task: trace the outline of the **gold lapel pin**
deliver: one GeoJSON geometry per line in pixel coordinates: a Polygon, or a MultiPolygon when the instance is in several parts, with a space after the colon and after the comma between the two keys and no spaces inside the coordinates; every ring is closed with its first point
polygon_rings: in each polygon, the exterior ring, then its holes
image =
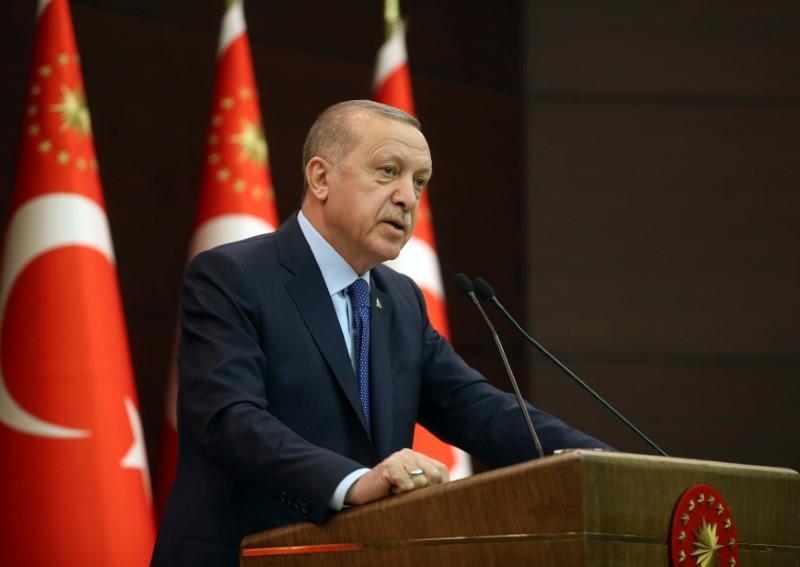
{"type": "Polygon", "coordinates": [[[382,312],[383,310],[383,306],[380,300],[381,299],[376,298],[376,308],[380,311],[382,312]]]}

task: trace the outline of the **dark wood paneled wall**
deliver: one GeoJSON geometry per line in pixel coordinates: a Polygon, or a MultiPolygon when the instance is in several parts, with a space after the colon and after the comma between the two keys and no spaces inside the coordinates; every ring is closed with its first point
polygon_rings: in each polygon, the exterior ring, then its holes
{"type": "MultiPolygon", "coordinates": [[[[525,4],[526,211],[529,322],[540,339],[672,455],[800,468],[798,413],[800,398],[800,190],[800,36],[797,32],[800,4],[780,1],[586,2],[541,1],[525,4]]],[[[605,415],[589,398],[536,356],[531,359],[532,396],[544,407],[569,416],[625,450],[646,451],[647,447],[605,415]]]]}
{"type": "MultiPolygon", "coordinates": [[[[506,389],[505,375],[479,318],[448,284],[455,271],[488,277],[508,307],[549,347],[673,455],[799,467],[797,415],[800,335],[796,329],[800,278],[797,171],[800,52],[793,26],[799,10],[790,2],[514,2],[406,0],[401,4],[410,21],[408,41],[418,113],[432,147],[436,171],[430,195],[455,344],[473,364],[506,389]]],[[[73,0],[72,8],[111,225],[151,464],[159,442],[164,387],[170,362],[180,280],[192,228],[214,73],[214,61],[223,1],[73,0]]],[[[300,150],[306,130],[319,110],[341,99],[368,97],[376,51],[383,37],[381,0],[347,2],[248,0],[246,10],[280,216],[285,219],[298,205],[301,184],[300,150]]],[[[32,38],[35,2],[5,5],[0,27],[4,88],[0,90],[0,214],[4,220],[12,187],[32,38]]],[[[650,452],[496,321],[516,372],[523,381],[530,361],[528,393],[542,407],[624,449],[650,452]]]]}
{"type": "MultiPolygon", "coordinates": [[[[165,385],[170,364],[180,281],[192,230],[214,78],[216,48],[224,1],[72,0],[71,5],[114,244],[148,448],[152,467],[160,440],[165,385]]],[[[502,367],[477,314],[449,283],[458,270],[473,275],[496,273],[496,285],[507,291],[507,302],[521,314],[524,294],[517,279],[522,263],[522,208],[520,40],[519,2],[442,1],[404,0],[400,6],[409,19],[408,44],[417,110],[434,155],[435,171],[430,194],[454,341],[473,364],[507,389],[502,367]]],[[[332,102],[369,96],[376,54],[384,35],[382,0],[355,0],[350,2],[249,0],[245,7],[280,219],[288,217],[299,205],[301,185],[301,149],[305,134],[316,115],[332,102]]],[[[0,23],[3,87],[0,91],[0,217],[5,221],[13,180],[34,29],[35,1],[4,5],[0,23]]],[[[509,349],[519,373],[524,376],[522,350],[511,339],[509,349]]]]}

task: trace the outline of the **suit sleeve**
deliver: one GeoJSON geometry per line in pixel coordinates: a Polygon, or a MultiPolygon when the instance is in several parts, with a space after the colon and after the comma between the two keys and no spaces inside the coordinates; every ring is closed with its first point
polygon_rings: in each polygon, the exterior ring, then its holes
{"type": "Polygon", "coordinates": [[[181,309],[182,336],[178,355],[179,369],[179,427],[181,435],[189,435],[208,461],[232,477],[279,499],[291,495],[308,508],[307,516],[319,523],[326,518],[328,501],[343,478],[363,465],[306,441],[286,426],[271,413],[266,391],[268,353],[262,347],[260,331],[265,315],[259,305],[254,283],[235,259],[217,249],[199,255],[191,262],[185,274],[181,309]]]}

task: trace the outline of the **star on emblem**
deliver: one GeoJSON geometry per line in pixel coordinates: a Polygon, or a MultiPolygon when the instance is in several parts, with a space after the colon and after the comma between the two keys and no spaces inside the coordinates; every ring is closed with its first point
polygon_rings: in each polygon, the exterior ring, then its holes
{"type": "Polygon", "coordinates": [[[696,549],[691,555],[696,558],[698,567],[714,567],[719,564],[717,550],[721,549],[723,546],[719,544],[719,539],[716,532],[717,526],[716,524],[709,525],[703,517],[702,519],[701,526],[694,534],[696,538],[694,545],[696,549]]]}

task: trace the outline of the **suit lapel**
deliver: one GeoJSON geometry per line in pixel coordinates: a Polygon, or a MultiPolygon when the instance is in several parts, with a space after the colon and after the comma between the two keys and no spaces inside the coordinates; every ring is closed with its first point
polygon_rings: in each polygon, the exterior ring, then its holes
{"type": "Polygon", "coordinates": [[[357,380],[336,315],[320,270],[302,233],[295,215],[286,221],[276,232],[279,262],[292,274],[285,279],[284,284],[311,334],[353,409],[358,415],[366,431],[367,429],[363,409],[359,398],[357,380]]]}

